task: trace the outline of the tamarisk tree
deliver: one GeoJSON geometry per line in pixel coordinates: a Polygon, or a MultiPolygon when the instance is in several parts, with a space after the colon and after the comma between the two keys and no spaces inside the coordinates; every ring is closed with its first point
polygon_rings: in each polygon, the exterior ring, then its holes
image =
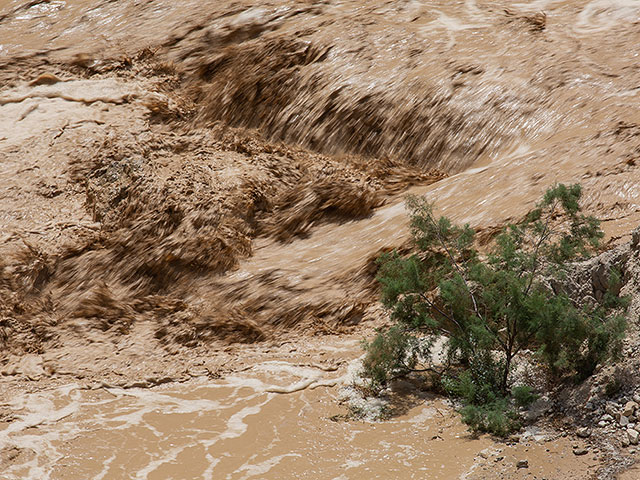
{"type": "Polygon", "coordinates": [[[552,375],[582,379],[590,375],[597,365],[610,359],[619,352],[626,324],[620,312],[625,300],[609,294],[600,302],[572,298],[562,290],[555,292],[551,285],[561,285],[571,263],[587,258],[598,246],[603,234],[596,219],[583,214],[580,206],[581,186],[557,184],[548,190],[539,204],[520,223],[508,225],[496,238],[488,254],[479,252],[474,244],[474,231],[467,225],[459,227],[446,218],[434,216],[432,205],[422,198],[411,196],[407,199],[414,253],[403,257],[395,251],[380,257],[378,278],[382,291],[382,301],[396,325],[379,332],[375,339],[365,345],[364,372],[374,387],[381,387],[393,377],[418,369],[430,369],[439,375],[448,391],[462,397],[466,405],[462,418],[475,428],[505,434],[512,423],[503,414],[512,403],[514,392],[518,398],[526,396],[527,389],[511,390],[510,373],[523,350],[534,350],[552,375]],[[440,369],[428,364],[431,349],[437,338],[446,338],[446,363],[440,369]],[[491,415],[501,417],[492,423],[491,415]]]}

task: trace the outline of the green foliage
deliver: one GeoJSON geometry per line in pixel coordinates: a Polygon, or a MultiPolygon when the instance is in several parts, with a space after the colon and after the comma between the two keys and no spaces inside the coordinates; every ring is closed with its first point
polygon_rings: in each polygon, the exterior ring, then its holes
{"type": "Polygon", "coordinates": [[[433,340],[440,336],[446,336],[448,364],[461,366],[463,372],[443,382],[450,394],[460,397],[467,406],[463,417],[473,428],[496,433],[514,425],[512,404],[523,405],[532,398],[531,391],[520,387],[510,390],[509,375],[518,356],[524,349],[535,350],[550,372],[559,378],[570,374],[579,380],[591,374],[598,365],[611,359],[619,352],[625,326],[624,316],[611,314],[626,307],[626,300],[618,297],[621,281],[619,272],[610,272],[609,290],[600,303],[590,305],[551,289],[549,280],[559,281],[568,273],[568,262],[587,258],[598,246],[603,234],[596,219],[582,214],[580,207],[581,186],[559,184],[547,190],[541,202],[520,223],[508,225],[496,239],[493,249],[484,256],[474,247],[474,232],[468,225],[457,226],[445,217],[436,218],[432,206],[424,199],[412,196],[407,199],[415,253],[405,258],[394,252],[379,257],[379,278],[383,301],[396,325],[387,332],[380,332],[374,341],[366,346],[365,373],[376,385],[382,386],[393,376],[408,372],[429,356],[433,340]]]}
{"type": "Polygon", "coordinates": [[[370,379],[370,387],[375,390],[386,384],[392,377],[406,373],[415,365],[416,358],[415,339],[400,327],[396,326],[384,331],[379,331],[371,343],[364,342],[363,347],[368,352],[363,362],[363,369],[366,377],[370,379]]]}
{"type": "Polygon", "coordinates": [[[519,416],[515,410],[511,407],[506,398],[500,398],[492,402],[481,405],[465,405],[460,411],[462,417],[462,421],[468,425],[472,430],[489,433],[494,435],[503,437],[514,431],[517,431],[521,427],[519,416]]]}
{"type": "Polygon", "coordinates": [[[619,378],[615,377],[615,378],[611,379],[606,383],[605,387],[604,392],[607,397],[614,397],[622,391],[623,387],[623,383],[619,378]]]}
{"type": "Polygon", "coordinates": [[[519,407],[526,408],[532,404],[538,397],[533,391],[532,387],[525,385],[521,385],[513,388],[511,392],[515,405],[519,407]]]}

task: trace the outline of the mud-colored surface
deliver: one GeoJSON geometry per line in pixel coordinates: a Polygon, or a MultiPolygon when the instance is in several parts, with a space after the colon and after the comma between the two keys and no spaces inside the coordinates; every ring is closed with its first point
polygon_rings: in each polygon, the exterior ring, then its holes
{"type": "MultiPolygon", "coordinates": [[[[437,210],[480,229],[487,240],[505,222],[521,218],[549,185],[557,181],[583,183],[586,211],[601,218],[610,243],[622,242],[640,222],[640,125],[638,61],[640,5],[630,0],[503,2],[496,1],[252,2],[13,1],[0,1],[0,324],[2,395],[19,420],[7,421],[0,460],[11,465],[13,478],[39,478],[41,467],[54,478],[152,478],[187,455],[197,477],[214,468],[211,451],[176,438],[174,448],[148,438],[146,458],[124,475],[125,459],[104,454],[100,461],[67,465],[48,454],[45,442],[29,450],[11,450],[24,432],[8,433],[27,414],[39,406],[39,391],[50,386],[66,407],[73,404],[72,416],[46,427],[64,458],[81,459],[82,444],[73,442],[93,413],[108,422],[127,406],[145,413],[144,401],[117,389],[143,381],[148,385],[190,378],[198,359],[205,359],[210,376],[225,375],[249,365],[252,352],[289,339],[300,344],[313,335],[337,334],[361,336],[384,319],[376,303],[374,259],[379,252],[403,245],[407,236],[402,194],[408,189],[433,199],[437,210]],[[68,382],[108,381],[116,393],[86,392],[68,382]]],[[[233,386],[222,381],[201,385],[191,400],[229,403],[215,421],[221,430],[245,406],[264,404],[256,420],[278,423],[268,412],[309,412],[326,434],[316,446],[334,474],[309,478],[420,477],[418,463],[436,473],[444,461],[443,479],[488,467],[473,460],[480,446],[461,450],[460,471],[438,454],[425,458],[410,455],[435,448],[420,437],[405,454],[395,443],[393,471],[371,456],[390,435],[409,435],[420,406],[389,426],[367,426],[367,440],[349,437],[362,462],[350,470],[328,453],[354,425],[317,420],[336,413],[332,390],[324,387],[285,397],[251,388],[234,400],[233,386]]],[[[278,472],[321,467],[303,462],[311,439],[295,450],[295,423],[282,429],[282,445],[256,444],[255,458],[221,459],[218,471],[235,479],[278,472]]],[[[514,472],[510,463],[495,463],[485,474],[566,478],[570,470],[585,479],[604,458],[576,459],[569,453],[561,476],[534,465],[514,472]]],[[[125,443],[154,430],[126,423],[125,443]]],[[[192,386],[159,386],[173,399],[192,386]]],[[[214,424],[202,427],[203,443],[215,441],[214,424]]],[[[559,442],[545,453],[556,461],[567,446],[559,442]]],[[[463,430],[451,420],[447,445],[463,430]]],[[[177,402],[165,404],[168,425],[177,402]]],[[[89,431],[108,430],[97,422],[89,431]]]]}
{"type": "Polygon", "coordinates": [[[279,479],[286,478],[341,479],[370,478],[443,479],[534,478],[586,478],[597,463],[593,455],[578,457],[573,454],[571,441],[543,431],[518,444],[494,444],[489,438],[471,436],[460,423],[452,407],[424,391],[405,389],[395,415],[387,421],[374,423],[345,419],[345,407],[341,403],[340,388],[349,383],[349,368],[359,337],[344,336],[299,342],[297,348],[282,346],[247,358],[244,370],[219,380],[206,380],[206,367],[200,366],[201,376],[186,383],[152,388],[118,388],[105,383],[75,383],[54,389],[15,397],[8,404],[16,416],[0,434],[0,442],[12,445],[4,465],[4,478],[159,478],[243,478],[279,479]],[[528,469],[518,469],[516,464],[526,458],[528,469]],[[318,363],[308,363],[309,358],[317,358],[318,363]]]}

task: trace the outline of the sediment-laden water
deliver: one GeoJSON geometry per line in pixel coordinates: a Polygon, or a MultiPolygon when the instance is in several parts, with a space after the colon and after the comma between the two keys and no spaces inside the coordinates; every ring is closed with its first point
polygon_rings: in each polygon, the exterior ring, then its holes
{"type": "Polygon", "coordinates": [[[339,400],[348,384],[347,367],[360,353],[358,329],[385,318],[376,304],[374,257],[406,243],[407,235],[402,193],[428,195],[438,211],[478,229],[485,242],[507,222],[521,218],[553,182],[581,182],[585,193],[585,210],[602,219],[608,242],[623,241],[640,220],[640,126],[638,58],[640,3],[632,0],[534,1],[347,1],[299,2],[40,1],[0,0],[0,340],[4,346],[0,430],[0,478],[331,478],[525,478],[585,478],[603,459],[572,456],[569,441],[543,435],[512,447],[468,435],[451,407],[426,394],[384,423],[344,421],[349,408],[339,400]],[[254,341],[259,351],[269,342],[300,341],[328,333],[295,360],[279,351],[244,357],[254,341]],[[217,361],[217,374],[187,381],[180,375],[203,359],[217,361]],[[137,379],[169,377],[164,385],[125,388],[113,378],[137,379]],[[318,368],[328,347],[343,363],[337,370],[318,368]],[[526,455],[530,469],[513,466],[526,455]]]}

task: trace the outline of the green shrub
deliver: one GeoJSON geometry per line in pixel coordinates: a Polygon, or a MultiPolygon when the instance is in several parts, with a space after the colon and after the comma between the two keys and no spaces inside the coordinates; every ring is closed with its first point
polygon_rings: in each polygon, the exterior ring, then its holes
{"type": "Polygon", "coordinates": [[[460,411],[462,417],[462,421],[468,425],[472,430],[491,434],[503,437],[517,430],[521,427],[519,416],[513,409],[505,398],[500,398],[493,402],[481,405],[466,405],[460,411]]]}
{"type": "Polygon", "coordinates": [[[375,390],[387,384],[391,378],[408,372],[415,364],[416,358],[414,344],[414,338],[398,325],[387,330],[379,332],[371,343],[364,342],[363,346],[367,352],[363,364],[364,376],[370,380],[370,387],[375,390]]]}
{"type": "Polygon", "coordinates": [[[553,292],[549,280],[560,282],[568,273],[569,262],[587,258],[598,245],[603,234],[596,219],[582,214],[579,203],[582,191],[579,185],[566,186],[561,184],[548,189],[539,205],[520,223],[508,225],[496,239],[493,249],[484,256],[474,247],[474,231],[467,225],[458,227],[445,217],[436,218],[431,205],[424,199],[412,196],[407,198],[414,249],[414,254],[404,257],[393,251],[380,257],[378,278],[382,292],[382,302],[388,309],[395,326],[379,333],[372,343],[366,345],[365,373],[375,385],[383,385],[393,376],[409,372],[428,357],[435,338],[447,337],[446,353],[449,365],[457,365],[463,372],[443,382],[450,393],[460,397],[468,408],[462,417],[472,428],[497,433],[514,424],[511,404],[524,405],[531,399],[531,392],[519,387],[512,391],[509,384],[509,375],[518,356],[525,349],[534,350],[552,374],[559,378],[570,375],[580,380],[590,375],[599,364],[609,361],[619,352],[625,328],[624,316],[611,314],[625,307],[625,300],[618,297],[621,276],[615,272],[611,273],[610,290],[597,305],[586,305],[562,292],[553,292]]]}
{"type": "Polygon", "coordinates": [[[538,397],[533,391],[532,387],[525,385],[521,385],[512,388],[511,392],[514,402],[516,406],[526,408],[530,406],[538,397]]]}

